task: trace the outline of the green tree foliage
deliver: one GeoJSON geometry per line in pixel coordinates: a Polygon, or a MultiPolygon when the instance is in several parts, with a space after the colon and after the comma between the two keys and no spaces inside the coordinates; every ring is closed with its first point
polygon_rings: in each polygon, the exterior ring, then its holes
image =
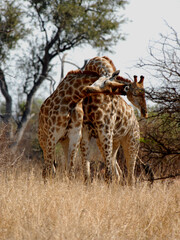
{"type": "Polygon", "coordinates": [[[28,32],[29,31],[25,29],[24,23],[22,21],[23,13],[19,5],[16,4],[17,1],[14,1],[11,0],[7,1],[3,1],[3,3],[0,3],[0,63],[4,62],[7,58],[8,60],[9,52],[10,50],[16,47],[18,40],[23,39],[28,32]]]}
{"type": "MultiPolygon", "coordinates": [[[[7,61],[9,58],[10,54],[10,50],[14,49],[16,46],[19,40],[22,39],[28,34],[29,30],[25,28],[24,24],[22,20],[23,16],[23,13],[21,8],[17,3],[17,1],[10,0],[8,1],[3,1],[0,5],[0,89],[4,98],[5,98],[5,113],[2,115],[0,117],[2,117],[4,122],[8,123],[11,118],[12,114],[12,98],[10,94],[8,88],[9,90],[8,85],[6,79],[6,75],[4,71],[4,68],[8,69],[7,64],[8,66],[7,61]]],[[[8,136],[8,131],[6,135],[8,136]]]]}
{"type": "MultiPolygon", "coordinates": [[[[82,44],[89,44],[94,47],[101,48],[101,49],[111,51],[111,45],[117,42],[117,40],[124,38],[120,33],[119,27],[125,21],[118,13],[119,7],[124,7],[126,1],[120,1],[114,0],[110,2],[106,0],[89,1],[85,0],[74,0],[76,1],[68,0],[44,0],[46,1],[38,0],[27,0],[30,4],[30,10],[34,9],[34,15],[31,11],[33,18],[35,13],[39,19],[39,23],[42,31],[46,32],[46,40],[52,39],[53,34],[58,38],[57,43],[53,46],[53,50],[58,48],[59,52],[71,49],[73,47],[78,46],[82,44]],[[47,26],[49,28],[47,31],[47,26]]],[[[36,23],[37,19],[33,22],[36,23]]],[[[54,53],[55,55],[56,49],[54,53]]]]}

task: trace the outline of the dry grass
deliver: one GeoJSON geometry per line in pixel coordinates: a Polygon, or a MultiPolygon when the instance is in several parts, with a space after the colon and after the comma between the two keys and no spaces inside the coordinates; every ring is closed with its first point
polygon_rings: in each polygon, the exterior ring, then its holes
{"type": "Polygon", "coordinates": [[[60,240],[67,239],[73,240],[82,239],[82,240],[89,239],[101,240],[111,239],[115,240],[142,239],[170,239],[172,240],[179,239],[180,233],[180,205],[179,207],[180,196],[179,179],[170,184],[162,183],[155,183],[153,187],[149,188],[146,184],[140,184],[133,188],[123,187],[113,184],[108,187],[104,182],[96,181],[90,186],[84,186],[80,179],[70,183],[65,179],[57,179],[50,180],[45,186],[40,176],[32,170],[30,173],[21,169],[21,172],[13,171],[8,171],[6,174],[1,172],[0,179],[1,184],[0,193],[0,239],[12,240],[16,239],[20,240],[25,239],[35,240],[56,239],[60,240]]]}

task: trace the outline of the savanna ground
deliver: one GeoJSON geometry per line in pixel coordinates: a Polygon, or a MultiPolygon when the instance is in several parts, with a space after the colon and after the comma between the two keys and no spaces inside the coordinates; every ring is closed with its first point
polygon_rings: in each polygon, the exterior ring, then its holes
{"type": "MultiPolygon", "coordinates": [[[[54,179],[49,180],[45,185],[41,176],[41,166],[24,161],[20,163],[20,159],[14,156],[14,160],[9,162],[8,168],[1,158],[0,179],[1,184],[0,191],[0,240],[28,239],[32,240],[61,239],[75,240],[80,239],[98,239],[96,240],[117,239],[123,240],[134,239],[157,239],[166,240],[164,239],[178,240],[180,236],[180,183],[179,179],[172,180],[156,181],[151,188],[147,182],[139,182],[133,187],[123,186],[113,183],[108,187],[103,180],[96,179],[90,186],[84,186],[81,175],[71,183],[67,178],[61,174],[54,179]]],[[[13,157],[6,153],[4,156],[13,157]]]]}

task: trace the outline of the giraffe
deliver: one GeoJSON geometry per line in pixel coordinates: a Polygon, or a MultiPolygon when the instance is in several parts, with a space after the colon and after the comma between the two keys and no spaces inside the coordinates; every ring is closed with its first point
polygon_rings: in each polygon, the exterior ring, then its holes
{"type": "MultiPolygon", "coordinates": [[[[41,107],[39,114],[39,120],[38,137],[40,145],[43,151],[44,159],[44,166],[42,175],[45,180],[48,175],[52,175],[53,171],[55,172],[54,164],[55,162],[55,147],[57,142],[61,142],[63,146],[64,139],[68,138],[68,152],[68,156],[67,167],[69,172],[73,174],[73,169],[74,161],[81,138],[82,134],[83,113],[82,106],[82,99],[88,95],[85,90],[83,90],[85,86],[92,84],[100,78],[105,80],[108,77],[99,77],[98,73],[86,71],[77,70],[75,71],[70,71],[56,89],[44,102],[41,107]]],[[[111,77],[113,78],[117,75],[116,74],[111,77]]],[[[120,84],[124,87],[126,85],[120,84]]]]}
{"type": "MultiPolygon", "coordinates": [[[[128,177],[127,181],[130,186],[133,182],[134,168],[139,149],[139,140],[140,136],[139,125],[134,112],[133,108],[126,103],[121,96],[116,95],[116,90],[113,95],[109,94],[109,95],[100,94],[87,97],[83,100],[83,108],[84,112],[83,129],[81,145],[81,149],[83,158],[83,167],[85,182],[90,180],[89,146],[89,141],[92,136],[97,139],[97,143],[105,161],[106,165],[106,169],[105,176],[108,182],[111,182],[114,171],[118,176],[116,162],[116,154],[121,144],[126,159],[126,163],[128,172],[128,177]]],[[[132,104],[139,108],[141,112],[141,116],[147,118],[147,112],[144,87],[143,88],[144,77],[141,75],[139,83],[137,80],[137,76],[134,76],[134,82],[119,76],[115,78],[117,82],[126,82],[127,86],[122,90],[126,92],[128,98],[132,104]]],[[[107,76],[115,70],[115,67],[107,57],[101,58],[97,57],[93,59],[86,65],[85,70],[97,71],[102,76],[105,72],[107,76]],[[109,70],[105,70],[106,66],[110,66],[109,70]],[[102,65],[107,61],[109,64],[102,65]]],[[[104,88],[110,87],[112,91],[113,85],[117,88],[118,84],[109,80],[104,82],[102,82],[97,88],[96,83],[86,87],[86,92],[99,92],[104,88]]]]}

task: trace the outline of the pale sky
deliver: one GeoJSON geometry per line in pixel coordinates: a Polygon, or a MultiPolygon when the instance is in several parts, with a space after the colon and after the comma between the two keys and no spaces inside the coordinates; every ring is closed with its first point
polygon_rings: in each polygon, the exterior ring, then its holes
{"type": "MultiPolygon", "coordinates": [[[[180,32],[180,0],[130,0],[130,3],[126,7],[124,14],[130,21],[122,26],[123,31],[127,34],[126,41],[119,41],[113,49],[115,53],[111,54],[107,53],[103,54],[111,58],[115,65],[117,69],[121,69],[121,76],[127,77],[126,72],[131,76],[135,75],[145,75],[146,83],[145,81],[145,86],[149,85],[150,78],[146,77],[147,73],[140,69],[135,68],[134,66],[138,61],[139,58],[144,58],[148,56],[148,47],[151,40],[157,40],[160,38],[159,33],[168,33],[168,29],[165,23],[165,20],[170,26],[174,27],[177,32],[180,32]]],[[[75,50],[68,52],[66,59],[71,61],[81,66],[83,65],[85,59],[89,59],[97,56],[97,51],[89,47],[84,48],[76,48],[75,50]]],[[[66,64],[65,69],[65,74],[70,70],[75,68],[71,65],[66,64]]]]}

